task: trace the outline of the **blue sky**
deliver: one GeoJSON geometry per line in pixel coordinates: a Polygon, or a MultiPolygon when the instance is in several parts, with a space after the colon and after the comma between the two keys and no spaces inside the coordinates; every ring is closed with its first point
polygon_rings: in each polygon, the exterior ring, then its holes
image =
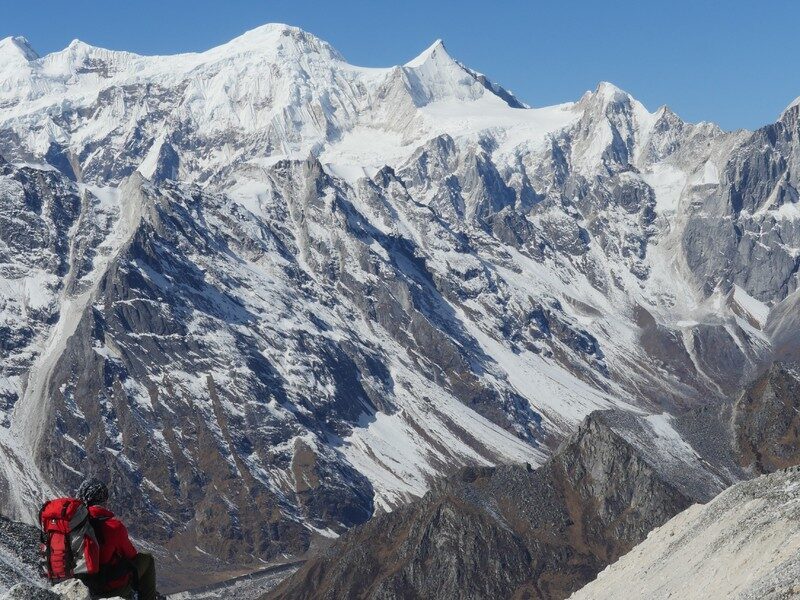
{"type": "Polygon", "coordinates": [[[611,81],[634,95],[652,110],[666,103],[687,121],[712,120],[727,129],[754,128],[772,121],[800,92],[800,65],[796,31],[800,18],[800,2],[786,0],[664,1],[512,1],[478,2],[470,0],[430,2],[411,0],[403,2],[330,1],[326,2],[231,0],[215,2],[204,0],[70,0],[42,0],[34,2],[6,2],[0,12],[0,37],[23,34],[41,54],[64,48],[74,37],[94,45],[151,54],[208,49],[265,22],[283,22],[301,27],[332,43],[351,63],[367,66],[386,66],[408,61],[438,38],[443,38],[451,55],[515,92],[523,101],[538,106],[573,100],[602,80],[611,81]]]}

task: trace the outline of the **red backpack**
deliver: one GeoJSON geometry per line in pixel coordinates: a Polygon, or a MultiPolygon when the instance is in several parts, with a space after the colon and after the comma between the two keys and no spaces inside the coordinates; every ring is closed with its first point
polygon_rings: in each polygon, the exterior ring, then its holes
{"type": "Polygon", "coordinates": [[[99,572],[99,546],[96,533],[91,523],[87,506],[81,500],[70,498],[59,498],[45,503],[39,514],[39,522],[41,529],[42,574],[52,582],[58,582],[79,575],[93,575],[99,572]]]}

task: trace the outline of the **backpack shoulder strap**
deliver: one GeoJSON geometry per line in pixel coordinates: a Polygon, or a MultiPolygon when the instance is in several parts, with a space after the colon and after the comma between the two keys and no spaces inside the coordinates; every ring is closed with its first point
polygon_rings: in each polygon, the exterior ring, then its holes
{"type": "Polygon", "coordinates": [[[99,545],[101,546],[105,543],[103,531],[103,523],[108,519],[99,517],[90,517],[89,522],[93,529],[99,545]]]}

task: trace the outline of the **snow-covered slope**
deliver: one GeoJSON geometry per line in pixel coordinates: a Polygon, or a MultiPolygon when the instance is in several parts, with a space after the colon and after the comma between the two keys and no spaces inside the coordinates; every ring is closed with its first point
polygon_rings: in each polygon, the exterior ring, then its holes
{"type": "MultiPolygon", "coordinates": [[[[116,182],[138,168],[146,177],[166,173],[185,181],[217,179],[237,162],[269,163],[276,156],[301,157],[321,153],[342,167],[382,166],[386,157],[408,155],[421,141],[448,129],[436,116],[449,102],[470,103],[498,113],[516,100],[499,87],[500,96],[486,79],[455,62],[439,42],[403,67],[368,69],[351,66],[328,44],[303,31],[283,25],[266,25],[207,52],[166,57],[148,57],[96,48],[76,40],[64,50],[38,59],[18,37],[3,40],[2,53],[11,56],[0,73],[0,127],[4,131],[2,153],[21,160],[44,160],[75,171],[74,175],[89,183],[116,182]]],[[[532,124],[545,130],[571,118],[566,114],[552,122],[532,124]]]]}
{"type": "Polygon", "coordinates": [[[652,416],[630,432],[642,448],[653,442],[676,463],[714,470],[714,490],[739,474],[705,465],[671,419],[686,409],[725,401],[777,354],[793,356],[798,255],[798,106],[787,108],[778,122],[756,132],[725,133],[710,124],[686,124],[666,107],[653,111],[607,82],[573,103],[529,109],[503,88],[453,59],[440,41],[404,65],[374,70],[349,65],[330,45],[297,28],[269,24],[204,53],[148,58],[76,43],[40,58],[21,37],[0,41],[0,404],[1,504],[12,516],[29,517],[44,492],[70,489],[90,470],[109,478],[134,519],[136,534],[169,543],[175,551],[255,560],[304,551],[313,536],[330,536],[424,492],[432,478],[463,464],[542,463],[556,443],[592,410],[612,408],[652,416]]]}
{"type": "Polygon", "coordinates": [[[651,533],[645,541],[600,573],[596,580],[571,596],[572,600],[597,600],[622,598],[658,600],[672,598],[691,600],[726,598],[733,600],[778,600],[800,597],[800,472],[796,468],[763,476],[734,486],[706,505],[694,505],[651,533]]]}

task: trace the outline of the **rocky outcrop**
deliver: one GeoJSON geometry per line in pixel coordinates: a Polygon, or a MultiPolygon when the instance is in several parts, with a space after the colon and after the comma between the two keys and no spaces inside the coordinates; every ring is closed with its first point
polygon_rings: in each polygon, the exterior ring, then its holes
{"type": "MultiPolygon", "coordinates": [[[[73,579],[62,582],[50,588],[45,588],[27,584],[18,584],[13,587],[4,595],[0,596],[0,600],[94,600],[88,589],[81,581],[73,579]]],[[[113,597],[108,600],[124,600],[119,597],[113,597]]]]}
{"type": "Polygon", "coordinates": [[[740,464],[758,474],[768,473],[800,464],[800,374],[794,365],[776,363],[746,389],[734,404],[732,417],[735,436],[735,446],[740,464]]]}
{"type": "Polygon", "coordinates": [[[16,584],[22,582],[29,584],[39,584],[41,580],[39,574],[39,556],[38,552],[39,538],[39,532],[37,528],[0,517],[0,593],[16,584]]]}
{"type": "Polygon", "coordinates": [[[800,199],[800,167],[798,149],[800,142],[800,106],[794,105],[786,110],[778,121],[751,133],[731,154],[720,170],[718,185],[709,186],[698,194],[698,201],[692,208],[683,237],[688,265],[709,292],[717,285],[727,286],[738,284],[752,296],[763,301],[781,301],[797,289],[800,259],[786,241],[798,234],[798,223],[794,216],[800,199]],[[763,268],[751,269],[752,264],[762,264],[763,268]]]}
{"type": "Polygon", "coordinates": [[[797,492],[800,481],[800,469],[791,468],[735,485],[707,504],[692,506],[649,534],[646,540],[602,572],[596,579],[571,596],[571,600],[614,600],[621,598],[712,600],[723,598],[734,600],[787,600],[800,597],[800,498],[797,492]]]}
{"type": "Polygon", "coordinates": [[[539,469],[522,466],[465,469],[433,488],[425,497],[386,515],[379,516],[343,536],[323,556],[309,560],[298,572],[275,590],[268,598],[301,599],[366,598],[504,598],[519,597],[549,599],[564,598],[593,578],[596,573],[644,539],[648,532],[690,505],[693,500],[667,481],[606,423],[601,413],[589,416],[576,433],[558,449],[552,459],[539,469]]]}

